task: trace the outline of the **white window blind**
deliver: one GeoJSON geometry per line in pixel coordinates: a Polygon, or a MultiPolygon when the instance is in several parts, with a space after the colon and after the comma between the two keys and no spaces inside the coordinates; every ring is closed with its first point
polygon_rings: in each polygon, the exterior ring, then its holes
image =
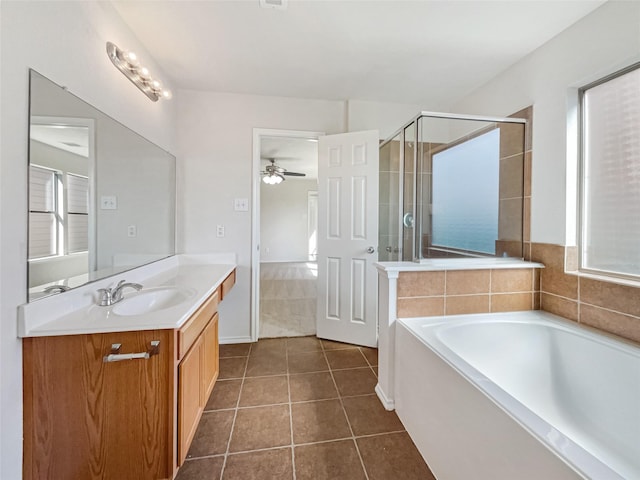
{"type": "Polygon", "coordinates": [[[88,178],[71,174],[67,174],[66,178],[67,206],[67,253],[74,253],[88,250],[88,178]]]}
{"type": "Polygon", "coordinates": [[[29,215],[29,259],[35,259],[52,256],[88,251],[88,178],[83,176],[60,172],[36,166],[30,166],[29,215]],[[62,189],[63,177],[65,186],[62,189]],[[62,206],[66,204],[66,212],[62,206]]]}
{"type": "Polygon", "coordinates": [[[29,189],[29,259],[40,258],[57,254],[57,230],[56,207],[56,173],[51,170],[31,165],[29,179],[30,184],[29,189]]]}
{"type": "Polygon", "coordinates": [[[30,191],[29,189],[30,198],[29,207],[31,211],[42,212],[55,212],[55,171],[33,166],[30,169],[30,191]]]}
{"type": "Polygon", "coordinates": [[[56,221],[55,214],[51,213],[41,213],[31,211],[29,217],[29,259],[40,258],[57,254],[56,229],[56,221]]]}
{"type": "Polygon", "coordinates": [[[636,69],[584,90],[582,100],[583,128],[581,247],[581,268],[616,274],[640,276],[640,69],[636,69]]]}
{"type": "Polygon", "coordinates": [[[69,213],[88,214],[88,179],[89,178],[71,174],[67,174],[67,210],[69,213]]]}

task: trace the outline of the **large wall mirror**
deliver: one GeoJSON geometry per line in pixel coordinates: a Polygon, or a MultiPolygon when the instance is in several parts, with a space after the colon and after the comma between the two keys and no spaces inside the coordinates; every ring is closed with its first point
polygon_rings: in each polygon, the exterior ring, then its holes
{"type": "Polygon", "coordinates": [[[30,74],[29,189],[28,289],[31,301],[170,256],[175,254],[175,157],[39,74],[32,70],[30,74]]]}

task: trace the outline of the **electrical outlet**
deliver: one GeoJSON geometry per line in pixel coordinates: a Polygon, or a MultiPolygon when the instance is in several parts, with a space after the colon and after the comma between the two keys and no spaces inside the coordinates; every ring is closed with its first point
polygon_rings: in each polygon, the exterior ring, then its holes
{"type": "Polygon", "coordinates": [[[224,225],[217,225],[216,232],[216,236],[219,237],[224,237],[225,235],[225,229],[224,225]]]}
{"type": "Polygon", "coordinates": [[[136,237],[137,235],[137,229],[136,225],[129,225],[127,228],[127,233],[128,237],[136,237]]]}
{"type": "Polygon", "coordinates": [[[234,210],[237,211],[248,211],[249,208],[248,203],[248,199],[246,198],[236,198],[234,201],[234,210]]]}
{"type": "Polygon", "coordinates": [[[113,210],[117,209],[117,197],[115,196],[101,196],[100,207],[103,210],[113,210]]]}

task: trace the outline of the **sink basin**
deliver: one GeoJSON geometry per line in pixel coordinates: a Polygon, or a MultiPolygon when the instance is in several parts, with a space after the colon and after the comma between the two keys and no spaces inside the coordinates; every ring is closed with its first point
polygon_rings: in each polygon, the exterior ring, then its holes
{"type": "Polygon", "coordinates": [[[194,291],[189,289],[174,287],[152,287],[127,296],[113,307],[112,312],[117,315],[126,316],[142,315],[170,308],[182,303],[190,297],[194,295],[194,291]]]}

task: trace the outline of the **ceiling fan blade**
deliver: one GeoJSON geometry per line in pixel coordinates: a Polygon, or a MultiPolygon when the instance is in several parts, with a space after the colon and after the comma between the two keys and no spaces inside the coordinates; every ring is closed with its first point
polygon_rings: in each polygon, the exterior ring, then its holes
{"type": "Polygon", "coordinates": [[[285,171],[281,173],[284,175],[290,176],[294,176],[303,177],[307,175],[305,173],[293,172],[285,171]]]}

